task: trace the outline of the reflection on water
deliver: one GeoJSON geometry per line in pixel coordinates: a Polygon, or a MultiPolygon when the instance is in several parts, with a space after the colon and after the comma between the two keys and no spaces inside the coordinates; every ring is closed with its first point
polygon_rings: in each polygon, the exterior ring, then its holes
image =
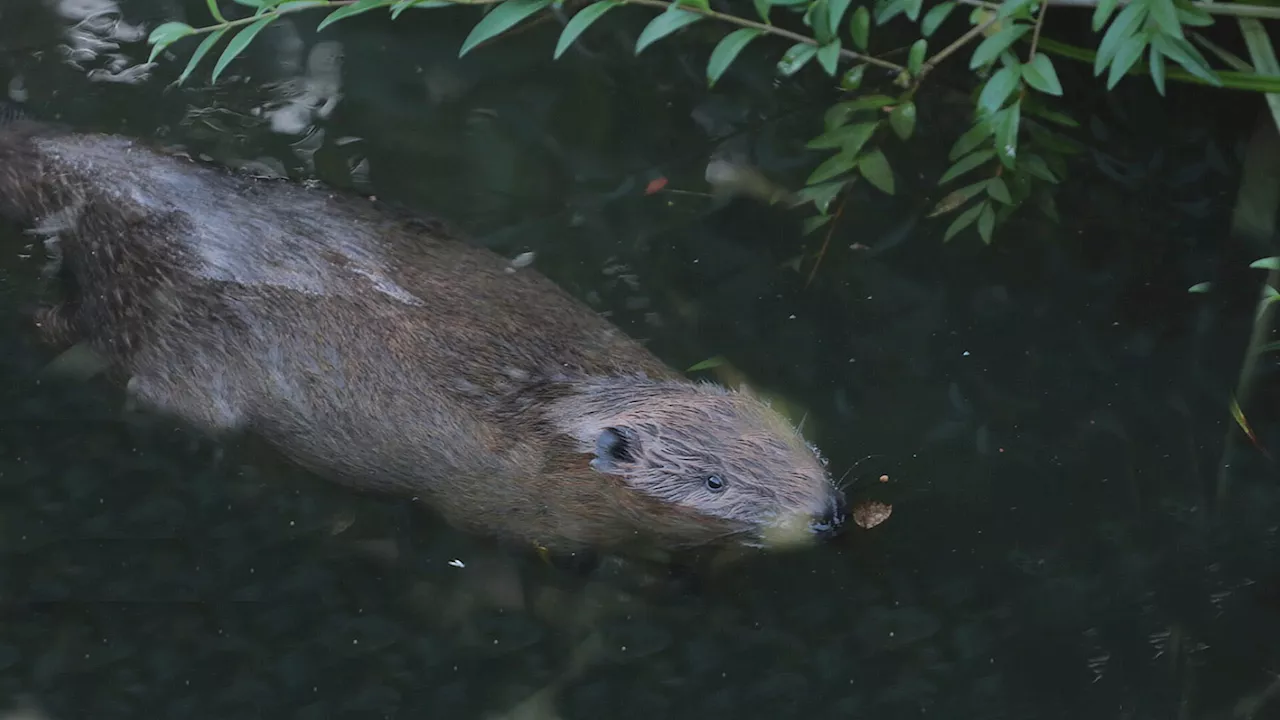
{"type": "MultiPolygon", "coordinates": [[[[147,417],[123,414],[117,390],[50,377],[22,319],[38,292],[39,257],[11,227],[0,230],[0,390],[5,432],[0,433],[0,706],[37,708],[48,717],[791,717],[815,714],[891,718],[1266,717],[1280,710],[1273,679],[1280,668],[1280,499],[1274,466],[1237,431],[1227,411],[1250,330],[1259,274],[1239,269],[1270,251],[1228,231],[1254,106],[1230,106],[1208,118],[1202,108],[1239,98],[1199,93],[1161,105],[1139,92],[1080,108],[1087,153],[1058,197],[1060,225],[1032,215],[991,249],[938,241],[943,227],[920,220],[949,138],[922,138],[903,159],[899,197],[854,194],[836,245],[809,287],[792,264],[802,245],[797,219],[749,201],[704,197],[708,160],[745,157],[775,179],[803,171],[794,150],[809,99],[742,76],[707,94],[690,49],[628,57],[625,25],[603,26],[591,50],[551,64],[549,35],[535,30],[456,61],[470,17],[444,13],[410,26],[358,21],[316,37],[305,20],[257,45],[235,71],[251,78],[165,89],[182,64],[166,60],[135,83],[95,83],[58,53],[71,17],[26,0],[0,10],[0,78],[39,111],[77,124],[161,139],[230,164],[357,187],[446,216],[507,256],[534,251],[537,266],[683,368],[715,354],[794,407],[839,474],[852,467],[853,497],[893,503],[893,518],[834,547],[752,561],[714,575],[693,593],[636,591],[634,569],[606,565],[589,578],[548,567],[453,532],[410,503],[345,491],[313,478],[251,441],[220,448],[147,417]],[[1185,289],[1208,279],[1221,289],[1204,297],[1185,289]],[[644,193],[657,176],[682,193],[644,193]]],[[[1260,444],[1280,449],[1274,356],[1259,363],[1260,389],[1248,411],[1260,444]]],[[[180,2],[123,2],[124,17],[89,29],[126,28],[179,14],[180,2]]],[[[146,56],[123,37],[95,63],[146,56]]],[[[185,3],[193,21],[204,3],[185,3]]]]}

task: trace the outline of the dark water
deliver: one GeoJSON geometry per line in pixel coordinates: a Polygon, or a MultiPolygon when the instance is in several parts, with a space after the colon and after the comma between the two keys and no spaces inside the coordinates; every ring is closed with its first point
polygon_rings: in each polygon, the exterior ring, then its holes
{"type": "MultiPolygon", "coordinates": [[[[792,403],[838,473],[855,465],[853,497],[893,503],[891,520],[831,547],[745,563],[693,595],[631,594],[607,577],[571,577],[453,532],[408,503],[333,488],[252,444],[220,448],[149,418],[124,415],[116,389],[42,375],[49,354],[32,343],[22,314],[37,297],[38,263],[12,228],[0,235],[0,707],[36,707],[49,718],[454,717],[1280,718],[1280,472],[1238,429],[1227,408],[1241,373],[1263,273],[1243,269],[1277,244],[1230,230],[1259,101],[1223,92],[1177,89],[1161,104],[1138,82],[1109,98],[1087,81],[1087,67],[1060,64],[1086,149],[1057,198],[1060,223],[1029,212],[987,249],[969,235],[941,245],[942,224],[922,219],[958,119],[940,74],[936,103],[922,102],[920,139],[894,151],[898,195],[855,192],[812,284],[791,263],[819,240],[800,236],[799,217],[749,201],[709,199],[702,172],[712,154],[746,157],[777,179],[800,182],[812,161],[798,152],[823,101],[820,77],[774,89],[760,57],[709,94],[700,79],[708,45],[693,40],[631,59],[636,16],[596,26],[586,53],[550,63],[555,27],[525,32],[459,61],[453,56],[475,16],[451,11],[390,24],[356,21],[315,36],[313,16],[260,40],[226,82],[168,89],[189,49],[137,83],[90,81],[85,72],[110,64],[104,55],[71,68],[57,52],[67,24],[34,0],[15,0],[0,9],[0,81],[20,76],[28,107],[79,125],[183,144],[232,165],[255,160],[441,213],[505,255],[536,250],[537,266],[682,367],[720,353],[755,385],[792,403]],[[328,115],[278,113],[273,133],[269,104],[320,42],[339,42],[345,55],[336,80],[321,72],[308,87],[322,106],[336,83],[342,94],[328,115]],[[644,194],[646,183],[661,175],[677,193],[644,194]],[[1189,295],[1188,286],[1212,279],[1214,293],[1189,295]]],[[[1280,452],[1278,352],[1259,360],[1244,408],[1262,446],[1280,452]]],[[[149,23],[181,15],[179,2],[124,2],[126,20],[149,23]]],[[[203,23],[202,2],[189,2],[188,19],[203,23]]]]}

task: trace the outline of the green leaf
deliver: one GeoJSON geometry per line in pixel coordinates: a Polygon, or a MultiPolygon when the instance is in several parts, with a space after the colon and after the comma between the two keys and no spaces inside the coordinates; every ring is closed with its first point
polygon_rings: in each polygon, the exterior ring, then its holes
{"type": "Polygon", "coordinates": [[[1021,206],[1031,194],[1033,186],[1032,178],[1023,172],[1013,172],[995,176],[1006,184],[1011,202],[997,206],[997,221],[1001,220],[1014,208],[1021,206]]]}
{"type": "Polygon", "coordinates": [[[1212,15],[1201,8],[1194,6],[1187,0],[1175,0],[1176,13],[1179,20],[1183,25],[1198,27],[1206,27],[1214,24],[1214,20],[1212,15]]]}
{"type": "Polygon", "coordinates": [[[217,23],[226,23],[227,21],[218,7],[217,0],[207,0],[207,7],[210,13],[210,14],[217,23]]]}
{"type": "Polygon", "coordinates": [[[917,21],[923,4],[923,0],[905,0],[905,6],[904,11],[907,17],[913,22],[917,21]]]}
{"type": "MultiPolygon", "coordinates": [[[[589,5],[578,12],[566,23],[555,48],[552,59],[558,59],[587,28],[607,12],[620,4],[619,0],[603,0],[589,5]]],[[[712,54],[712,63],[716,60],[715,52],[712,54]]]]}
{"type": "Polygon", "coordinates": [[[324,6],[328,4],[328,0],[285,0],[287,1],[274,6],[275,12],[279,14],[286,11],[290,12],[301,9],[324,6]]]}
{"type": "Polygon", "coordinates": [[[818,48],[816,52],[816,56],[820,64],[829,76],[834,76],[839,58],[840,49],[840,43],[839,39],[835,39],[830,42],[818,48]]]}
{"type": "Polygon", "coordinates": [[[379,7],[387,7],[389,0],[357,0],[357,2],[347,6],[336,9],[323,19],[316,27],[316,32],[319,32],[331,24],[347,17],[369,11],[379,7]]]}
{"type": "Polygon", "coordinates": [[[978,231],[984,242],[989,245],[991,242],[995,219],[995,214],[993,209],[989,202],[984,201],[981,212],[978,219],[978,231]]]}
{"type": "Polygon", "coordinates": [[[814,31],[812,35],[819,46],[826,44],[830,39],[827,31],[828,27],[829,4],[828,0],[814,0],[807,5],[802,17],[802,23],[814,31]]]}
{"type": "Polygon", "coordinates": [[[1280,270],[1280,256],[1275,256],[1257,260],[1251,263],[1248,267],[1255,269],[1280,270]]]}
{"type": "Polygon", "coordinates": [[[1153,83],[1160,95],[1165,96],[1165,88],[1166,68],[1164,55],[1154,45],[1149,48],[1149,69],[1153,83]]]}
{"type": "Polygon", "coordinates": [[[156,27],[150,34],[147,41],[152,44],[159,42],[166,42],[170,43],[177,39],[194,33],[194,28],[186,23],[178,22],[166,22],[156,27]]]}
{"type": "Polygon", "coordinates": [[[1028,5],[1039,0],[1004,0],[1000,4],[995,16],[1002,19],[1006,18],[1016,13],[1028,5]]]}
{"type": "Polygon", "coordinates": [[[954,161],[973,150],[987,138],[993,134],[993,129],[990,123],[984,120],[979,120],[975,125],[963,134],[951,148],[948,159],[954,161]]]}
{"type": "Polygon", "coordinates": [[[754,0],[754,6],[763,23],[772,25],[769,16],[772,4],[769,0],[754,0]]]}
{"type": "Polygon", "coordinates": [[[838,103],[830,107],[824,114],[824,127],[829,130],[845,123],[851,115],[859,111],[882,108],[897,103],[896,99],[885,95],[866,95],[855,100],[838,103]]]}
{"type": "Polygon", "coordinates": [[[877,4],[875,12],[876,25],[882,26],[907,9],[907,4],[908,0],[889,0],[886,2],[877,4]]]}
{"type": "Polygon", "coordinates": [[[1145,0],[1151,17],[1156,27],[1169,36],[1180,38],[1184,37],[1173,0],[1145,0]]]}
{"type": "Polygon", "coordinates": [[[849,180],[834,181],[806,187],[796,193],[796,198],[801,201],[812,201],[816,208],[824,215],[828,212],[829,205],[844,187],[849,184],[849,180]]]}
{"type": "Polygon", "coordinates": [[[750,41],[761,35],[764,31],[754,28],[741,28],[725,36],[716,46],[711,54],[707,67],[707,77],[709,86],[713,86],[750,41]]]}
{"type": "Polygon", "coordinates": [[[948,193],[929,214],[930,217],[953,210],[985,190],[988,184],[989,180],[981,180],[948,193]]]}
{"type": "Polygon", "coordinates": [[[973,206],[958,216],[950,225],[944,234],[943,243],[948,241],[965,228],[974,223],[985,206],[985,203],[980,203],[973,206]]]}
{"type": "Polygon", "coordinates": [[[241,30],[231,39],[216,63],[211,78],[211,82],[215,83],[227,65],[247,47],[256,35],[279,16],[274,13],[263,17],[241,30]]]}
{"type": "Polygon", "coordinates": [[[1203,282],[1194,285],[1187,289],[1189,293],[1207,293],[1211,288],[1213,283],[1207,282],[1203,282]]]}
{"type": "Polygon", "coordinates": [[[148,62],[152,62],[158,54],[175,41],[194,33],[194,29],[185,23],[177,22],[167,22],[156,27],[148,37],[148,41],[153,47],[148,62]]]}
{"type": "Polygon", "coordinates": [[[841,80],[841,88],[845,90],[855,90],[859,88],[862,82],[867,66],[865,63],[852,68],[844,74],[841,80]]]}
{"type": "Polygon", "coordinates": [[[857,164],[859,173],[878,189],[889,195],[894,195],[894,176],[886,158],[880,149],[876,148],[862,155],[857,164]]]}
{"type": "Polygon", "coordinates": [[[448,2],[445,0],[400,0],[391,9],[391,19],[397,19],[405,10],[412,9],[431,9],[435,8],[456,6],[457,3],[448,2]]]}
{"type": "MultiPolygon", "coordinates": [[[[1200,33],[1195,33],[1194,38],[1198,43],[1210,51],[1232,69],[1246,73],[1254,73],[1254,66],[1239,56],[1214,42],[1200,33]]],[[[1246,35],[1246,48],[1249,44],[1250,26],[1249,20],[1241,18],[1240,21],[1242,33],[1246,35]]],[[[1272,74],[1259,67],[1259,74],[1272,74]]],[[[1154,41],[1151,46],[1156,47],[1154,41]]],[[[1262,30],[1264,35],[1266,31],[1262,30]]]]}
{"type": "Polygon", "coordinates": [[[844,117],[855,112],[882,108],[897,103],[896,99],[890,96],[879,94],[871,94],[862,96],[854,100],[837,103],[827,110],[827,115],[830,117],[842,112],[844,117]]]}
{"type": "Polygon", "coordinates": [[[949,0],[934,7],[925,15],[921,25],[922,34],[926,37],[931,36],[955,8],[957,3],[953,0],[949,0]]]}
{"type": "Polygon", "coordinates": [[[791,76],[799,70],[813,58],[817,50],[815,46],[805,43],[797,43],[787,51],[777,65],[777,71],[786,76],[791,76]]]}
{"type": "Polygon", "coordinates": [[[909,73],[913,76],[919,75],[927,51],[928,41],[923,38],[916,40],[909,49],[907,67],[909,73]]]}
{"type": "Polygon", "coordinates": [[[986,184],[986,189],[988,194],[991,198],[1007,205],[1014,204],[1007,185],[1002,178],[997,176],[990,179],[986,184]]]}
{"type": "Polygon", "coordinates": [[[864,51],[868,48],[869,34],[870,16],[869,12],[865,6],[858,6],[852,15],[850,21],[850,35],[856,47],[860,50],[864,51]]]}
{"type": "Polygon", "coordinates": [[[714,356],[689,367],[685,372],[693,372],[713,368],[721,365],[725,362],[725,358],[722,356],[714,356]]]}
{"type": "Polygon", "coordinates": [[[1223,83],[1196,48],[1184,39],[1172,38],[1158,34],[1152,41],[1152,45],[1160,49],[1163,54],[1176,62],[1189,72],[1212,85],[1221,87],[1223,83]]]}
{"type": "MultiPolygon", "coordinates": [[[[635,48],[635,54],[639,54],[651,44],[689,25],[704,19],[702,15],[683,10],[676,9],[666,11],[655,18],[644,28],[637,41],[635,48]]],[[[536,0],[543,3],[548,0],[536,0]]],[[[512,3],[517,0],[507,0],[512,3]]]]}
{"type": "Polygon", "coordinates": [[[821,215],[813,216],[805,219],[802,226],[802,234],[807,235],[827,224],[832,219],[830,215],[821,215]]]}
{"type": "Polygon", "coordinates": [[[978,97],[978,105],[985,113],[993,113],[1000,109],[1009,96],[1019,86],[1019,73],[1008,67],[1003,67],[991,76],[978,97]]]}
{"type": "Polygon", "coordinates": [[[1094,11],[1092,18],[1092,29],[1095,33],[1099,31],[1110,17],[1114,11],[1118,4],[1118,0],[1100,0],[1094,11]]]}
{"type": "Polygon", "coordinates": [[[1108,77],[1107,89],[1111,90],[1132,67],[1141,55],[1147,44],[1147,39],[1145,35],[1136,34],[1129,37],[1118,49],[1111,65],[1108,77]]]}
{"type": "Polygon", "coordinates": [[[913,102],[909,101],[898,105],[890,112],[889,119],[890,126],[898,137],[904,141],[909,139],[913,134],[917,117],[916,107],[913,102]]]}
{"type": "Polygon", "coordinates": [[[999,117],[993,120],[995,131],[995,143],[1000,161],[1007,167],[1011,169],[1016,165],[1021,102],[1015,102],[1000,112],[999,117]]]}
{"type": "Polygon", "coordinates": [[[1048,109],[1037,104],[1027,105],[1026,111],[1030,114],[1060,125],[1074,128],[1079,126],[1078,122],[1066,114],[1048,109]]]}
{"type": "Polygon", "coordinates": [[[827,31],[829,35],[834,37],[838,34],[840,24],[844,16],[853,0],[828,0],[827,31]]]}
{"type": "Polygon", "coordinates": [[[852,170],[855,165],[855,157],[843,151],[830,157],[816,168],[806,181],[805,185],[815,185],[852,170]]]}
{"type": "Polygon", "coordinates": [[[1059,96],[1063,94],[1062,88],[1055,69],[1049,56],[1045,52],[1037,53],[1035,58],[1021,67],[1021,74],[1027,84],[1039,91],[1052,95],[1059,96]]]}
{"type": "Polygon", "coordinates": [[[1146,16],[1146,6],[1141,2],[1130,2],[1120,13],[1109,27],[1100,44],[1094,62],[1094,76],[1100,75],[1114,57],[1120,47],[1133,33],[1146,16]]]}
{"type": "Polygon", "coordinates": [[[488,13],[475,25],[462,44],[457,57],[462,57],[483,42],[499,35],[531,15],[544,9],[551,4],[551,0],[505,0],[488,13]]]}
{"type": "Polygon", "coordinates": [[[878,126],[879,122],[869,122],[855,125],[844,125],[811,140],[806,144],[806,148],[817,149],[827,149],[840,148],[851,156],[855,155],[871,137],[878,126]]]}
{"type": "Polygon", "coordinates": [[[226,33],[228,29],[225,27],[209,34],[201,43],[197,48],[191,57],[186,67],[179,77],[177,83],[179,86],[183,84],[205,56],[211,49],[226,33]]]}
{"type": "Polygon", "coordinates": [[[1056,183],[1060,181],[1049,168],[1043,158],[1038,155],[1032,154],[1028,154],[1022,161],[1021,167],[1034,176],[1038,177],[1051,183],[1056,183]]]}
{"type": "Polygon", "coordinates": [[[938,184],[941,185],[966,173],[991,160],[995,155],[995,151],[991,149],[984,149],[975,152],[962,158],[953,164],[942,176],[938,184]]]}
{"type": "Polygon", "coordinates": [[[1023,35],[1031,29],[1030,25],[1014,23],[987,38],[980,43],[972,55],[969,67],[975,69],[992,61],[1023,35]]]}

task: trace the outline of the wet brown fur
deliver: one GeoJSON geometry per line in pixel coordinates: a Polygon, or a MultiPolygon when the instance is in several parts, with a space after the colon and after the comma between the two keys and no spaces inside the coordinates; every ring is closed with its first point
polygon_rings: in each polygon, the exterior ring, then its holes
{"type": "Polygon", "coordinates": [[[235,175],[113,136],[77,134],[27,122],[0,129],[0,214],[56,236],[67,293],[64,303],[38,317],[45,339],[56,344],[86,342],[105,358],[136,401],[214,432],[253,430],[320,475],[356,486],[419,496],[461,528],[559,549],[620,549],[636,543],[683,548],[749,534],[787,514],[828,515],[839,499],[815,453],[786,421],[751,396],[689,381],[534,270],[511,271],[502,257],[459,241],[433,222],[396,215],[359,197],[235,175]],[[591,466],[601,431],[620,426],[634,434],[634,462],[591,466]],[[722,495],[710,495],[700,483],[707,473],[723,474],[731,483],[722,495]]]}

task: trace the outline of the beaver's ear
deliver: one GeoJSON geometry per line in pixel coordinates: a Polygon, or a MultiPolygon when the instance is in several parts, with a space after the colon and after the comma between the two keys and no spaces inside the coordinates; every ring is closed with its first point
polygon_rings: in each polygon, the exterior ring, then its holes
{"type": "Polygon", "coordinates": [[[611,473],[620,472],[624,465],[634,462],[634,443],[635,433],[627,428],[619,427],[607,427],[600,432],[596,439],[594,451],[595,458],[589,463],[592,467],[602,472],[611,473]]]}

